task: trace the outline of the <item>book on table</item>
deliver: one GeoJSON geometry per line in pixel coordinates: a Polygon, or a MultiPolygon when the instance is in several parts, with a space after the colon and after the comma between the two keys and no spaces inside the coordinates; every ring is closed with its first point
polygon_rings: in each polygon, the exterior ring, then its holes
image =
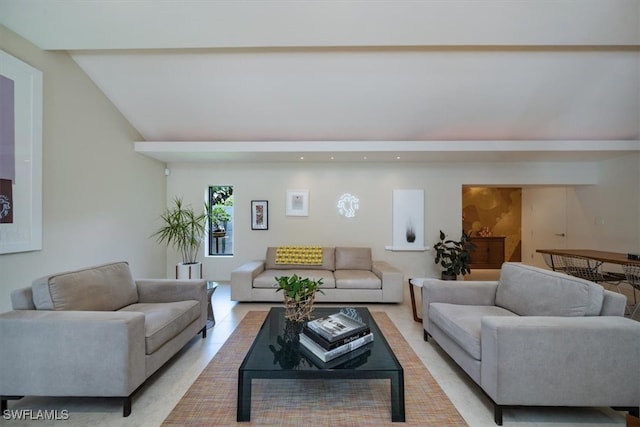
{"type": "Polygon", "coordinates": [[[359,348],[373,341],[373,333],[369,332],[368,334],[358,338],[340,346],[330,350],[324,348],[302,332],[299,337],[299,341],[301,345],[317,357],[323,362],[328,362],[359,348]]]}
{"type": "Polygon", "coordinates": [[[369,327],[360,330],[349,336],[332,342],[328,340],[321,335],[310,328],[306,325],[304,325],[302,331],[306,336],[314,341],[326,350],[331,350],[341,346],[366,335],[370,333],[369,327]]]}
{"type": "Polygon", "coordinates": [[[363,332],[369,329],[368,325],[361,321],[341,311],[336,313],[307,322],[306,327],[320,336],[329,343],[335,343],[354,336],[363,332]]]}
{"type": "Polygon", "coordinates": [[[299,347],[302,355],[310,362],[317,367],[321,369],[353,369],[366,363],[372,351],[373,342],[370,342],[356,349],[328,361],[324,362],[317,356],[303,345],[299,347]]]}

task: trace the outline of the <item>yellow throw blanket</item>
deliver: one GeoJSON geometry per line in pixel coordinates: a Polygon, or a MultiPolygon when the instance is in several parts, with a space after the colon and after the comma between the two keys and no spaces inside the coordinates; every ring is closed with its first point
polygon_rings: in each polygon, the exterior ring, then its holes
{"type": "Polygon", "coordinates": [[[276,255],[275,264],[288,264],[311,265],[323,265],[323,248],[320,246],[281,246],[276,249],[276,255]]]}

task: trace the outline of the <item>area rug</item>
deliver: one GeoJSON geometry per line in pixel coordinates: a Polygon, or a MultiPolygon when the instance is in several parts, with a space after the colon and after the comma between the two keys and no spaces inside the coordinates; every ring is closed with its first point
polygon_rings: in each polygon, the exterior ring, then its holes
{"type": "Polygon", "coordinates": [[[252,390],[251,422],[236,423],[237,374],[240,365],[268,312],[250,311],[187,392],[164,421],[162,426],[219,426],[242,425],[275,426],[383,426],[387,425],[432,426],[467,426],[465,421],[386,314],[382,312],[372,312],[373,316],[403,367],[405,379],[405,423],[391,423],[389,380],[254,380],[252,390]]]}

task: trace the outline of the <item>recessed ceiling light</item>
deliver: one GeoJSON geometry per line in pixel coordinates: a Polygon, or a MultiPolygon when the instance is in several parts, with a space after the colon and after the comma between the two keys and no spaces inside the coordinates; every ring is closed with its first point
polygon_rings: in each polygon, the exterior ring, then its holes
{"type": "Polygon", "coordinates": [[[366,160],[367,160],[367,156],[364,156],[363,159],[366,160]]]}
{"type": "Polygon", "coordinates": [[[396,156],[396,160],[400,160],[402,158],[400,156],[396,156]]]}
{"type": "Polygon", "coordinates": [[[300,160],[304,160],[304,157],[302,156],[300,156],[300,160]]]}
{"type": "Polygon", "coordinates": [[[333,156],[331,156],[330,159],[333,160],[336,158],[333,156]]]}

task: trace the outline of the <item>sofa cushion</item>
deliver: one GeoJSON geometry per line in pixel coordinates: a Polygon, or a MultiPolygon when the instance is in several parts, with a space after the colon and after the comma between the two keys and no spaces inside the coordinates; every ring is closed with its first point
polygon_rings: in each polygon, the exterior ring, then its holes
{"type": "Polygon", "coordinates": [[[200,316],[200,305],[199,301],[191,300],[183,301],[161,303],[138,303],[127,306],[118,311],[140,312],[144,314],[145,318],[145,347],[147,355],[152,354],[162,346],[176,336],[200,316]]]}
{"type": "Polygon", "coordinates": [[[466,352],[472,357],[477,360],[481,360],[481,318],[487,316],[517,316],[516,314],[500,307],[493,306],[471,305],[465,305],[442,303],[431,303],[429,306],[429,320],[438,327],[462,348],[466,352]]]}
{"type": "Polygon", "coordinates": [[[335,269],[338,270],[344,269],[349,270],[366,270],[371,271],[372,267],[372,261],[371,248],[361,247],[335,247],[335,269]]]}
{"type": "Polygon", "coordinates": [[[320,288],[335,288],[336,284],[333,273],[332,271],[307,269],[292,269],[287,271],[279,270],[265,270],[253,279],[253,288],[273,288],[277,286],[276,277],[285,276],[291,276],[295,274],[303,278],[308,278],[312,280],[317,280],[322,279],[323,281],[320,288]]]}
{"type": "Polygon", "coordinates": [[[32,284],[33,299],[35,307],[40,310],[75,310],[114,311],[138,301],[137,289],[127,262],[118,262],[75,271],[61,273],[36,279],[32,284]]]}
{"type": "Polygon", "coordinates": [[[336,288],[349,289],[381,289],[382,285],[380,278],[370,271],[362,270],[337,270],[334,272],[336,288]]]}
{"type": "Polygon", "coordinates": [[[265,260],[265,270],[272,270],[276,269],[283,270],[297,269],[314,270],[326,270],[333,271],[335,268],[335,256],[333,247],[323,247],[323,260],[322,265],[311,265],[289,264],[276,264],[277,247],[268,247],[265,260]]]}
{"type": "Polygon", "coordinates": [[[496,305],[507,309],[522,316],[596,316],[600,314],[604,296],[604,288],[598,284],[564,274],[522,264],[516,263],[504,263],[502,269],[496,296],[496,305]]]}

